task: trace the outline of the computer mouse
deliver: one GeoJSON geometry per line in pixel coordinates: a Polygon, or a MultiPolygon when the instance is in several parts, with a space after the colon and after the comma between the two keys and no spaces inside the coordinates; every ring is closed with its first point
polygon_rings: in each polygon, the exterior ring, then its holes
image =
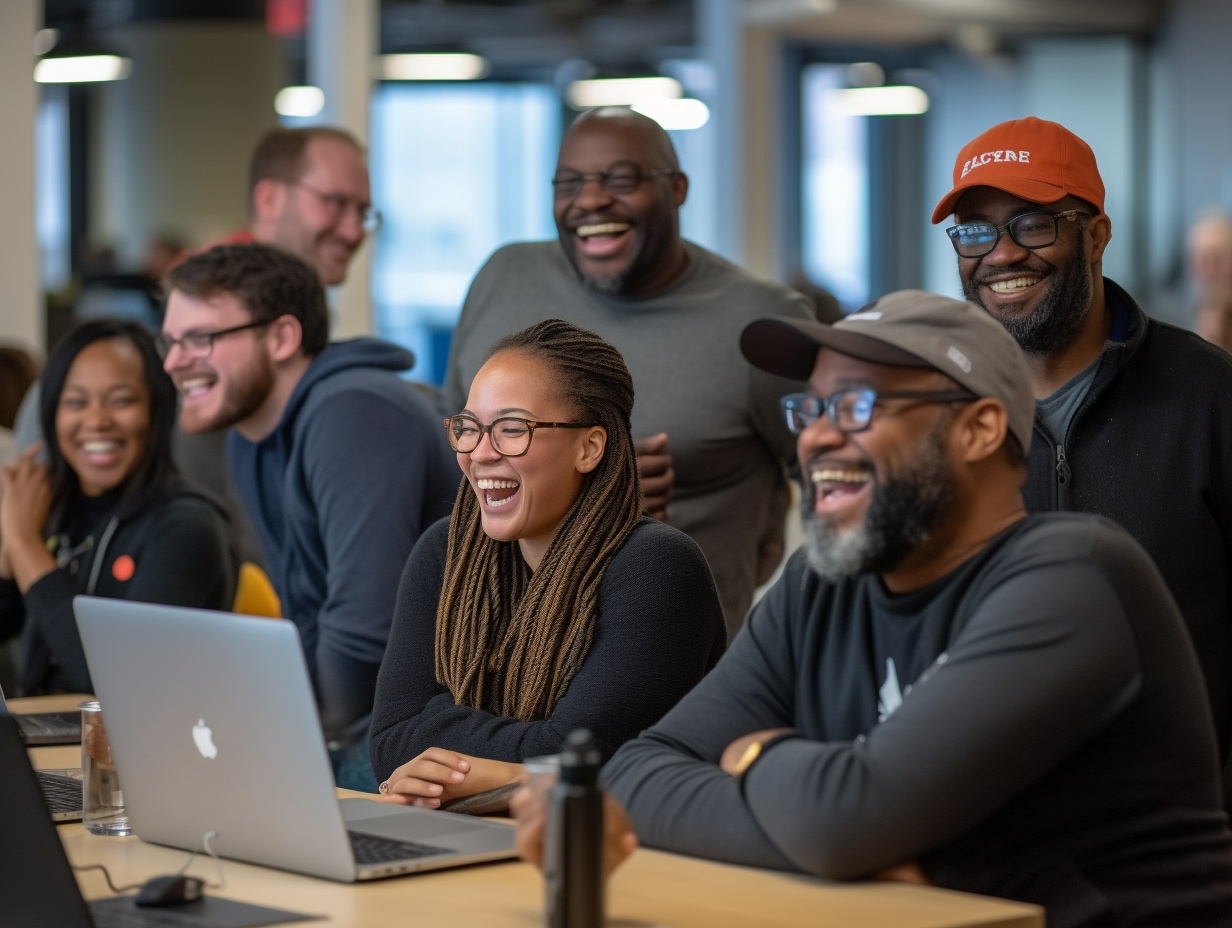
{"type": "Polygon", "coordinates": [[[204,883],[200,878],[181,875],[168,875],[150,878],[138,893],[134,901],[137,906],[156,907],[174,906],[192,902],[202,898],[204,883]]]}

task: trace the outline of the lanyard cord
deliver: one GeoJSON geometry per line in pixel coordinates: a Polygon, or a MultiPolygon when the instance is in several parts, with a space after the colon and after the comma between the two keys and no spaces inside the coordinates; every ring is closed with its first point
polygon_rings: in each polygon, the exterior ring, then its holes
{"type": "Polygon", "coordinates": [[[93,595],[95,590],[109,543],[119,525],[119,516],[114,516],[109,522],[104,531],[93,559],[90,578],[86,590],[86,595],[93,595]]]}

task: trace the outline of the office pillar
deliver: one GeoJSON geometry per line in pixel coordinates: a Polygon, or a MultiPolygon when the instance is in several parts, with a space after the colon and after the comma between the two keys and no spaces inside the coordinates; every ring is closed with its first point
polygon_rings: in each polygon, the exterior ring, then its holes
{"type": "Polygon", "coordinates": [[[784,273],[779,219],[784,209],[781,177],[782,107],[784,98],[780,91],[781,38],[776,30],[749,26],[742,31],[743,88],[741,137],[743,174],[740,180],[743,202],[743,264],[749,271],[767,278],[779,279],[784,273]]]}
{"type": "Polygon", "coordinates": [[[716,150],[715,167],[717,196],[715,250],[735,263],[743,263],[745,255],[744,214],[745,187],[744,182],[745,141],[743,122],[744,113],[742,17],[740,0],[697,0],[695,8],[698,43],[715,76],[712,96],[707,99],[713,125],[716,150]]]}
{"type": "MultiPolygon", "coordinates": [[[[379,9],[377,0],[312,0],[308,28],[308,81],[324,91],[325,105],[318,122],[346,129],[367,145],[372,87],[373,63],[378,49],[379,9]]],[[[345,283],[333,292],[331,303],[337,315],[333,331],[334,337],[348,337],[371,333],[374,326],[370,288],[371,254],[374,243],[370,238],[351,263],[345,283]]]]}
{"type": "Polygon", "coordinates": [[[38,252],[35,237],[35,123],[37,103],[37,86],[33,80],[33,36],[42,23],[42,0],[5,0],[0,5],[0,127],[0,218],[0,280],[3,284],[3,297],[0,301],[0,339],[16,342],[29,349],[44,347],[38,252]]]}

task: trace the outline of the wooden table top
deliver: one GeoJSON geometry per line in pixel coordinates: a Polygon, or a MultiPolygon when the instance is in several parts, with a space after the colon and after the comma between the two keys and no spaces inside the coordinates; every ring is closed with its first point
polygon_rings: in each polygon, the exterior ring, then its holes
{"type": "MultiPolygon", "coordinates": [[[[832,883],[809,877],[729,865],[641,848],[613,875],[608,888],[608,924],[622,928],[774,928],[805,925],[872,926],[879,928],[1044,928],[1043,913],[1038,907],[925,887],[888,883],[832,883]]],[[[373,928],[438,925],[453,928],[531,928],[543,924],[543,882],[532,866],[517,861],[488,864],[347,885],[224,859],[225,889],[207,888],[207,893],[329,918],[327,924],[373,928]]],[[[79,823],[57,826],[73,864],[105,863],[118,885],[144,882],[148,877],[179,871],[188,852],[143,843],[136,837],[119,838],[90,835],[79,823]]],[[[33,748],[29,753],[37,768],[79,767],[79,748],[72,746],[33,748]]],[[[10,701],[13,712],[55,711],[75,707],[85,696],[52,696],[10,701]]],[[[100,872],[80,873],[78,880],[87,899],[111,895],[100,872]]],[[[188,872],[216,883],[215,861],[199,855],[188,872]]]]}

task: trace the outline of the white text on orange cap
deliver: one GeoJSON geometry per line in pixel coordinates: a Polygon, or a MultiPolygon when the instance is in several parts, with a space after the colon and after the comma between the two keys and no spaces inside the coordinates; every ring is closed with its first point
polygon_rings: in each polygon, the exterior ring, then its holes
{"type": "Polygon", "coordinates": [[[965,162],[960,177],[964,177],[974,168],[994,162],[1011,162],[1030,163],[1030,152],[1026,150],[997,150],[983,153],[972,158],[965,162]]]}

